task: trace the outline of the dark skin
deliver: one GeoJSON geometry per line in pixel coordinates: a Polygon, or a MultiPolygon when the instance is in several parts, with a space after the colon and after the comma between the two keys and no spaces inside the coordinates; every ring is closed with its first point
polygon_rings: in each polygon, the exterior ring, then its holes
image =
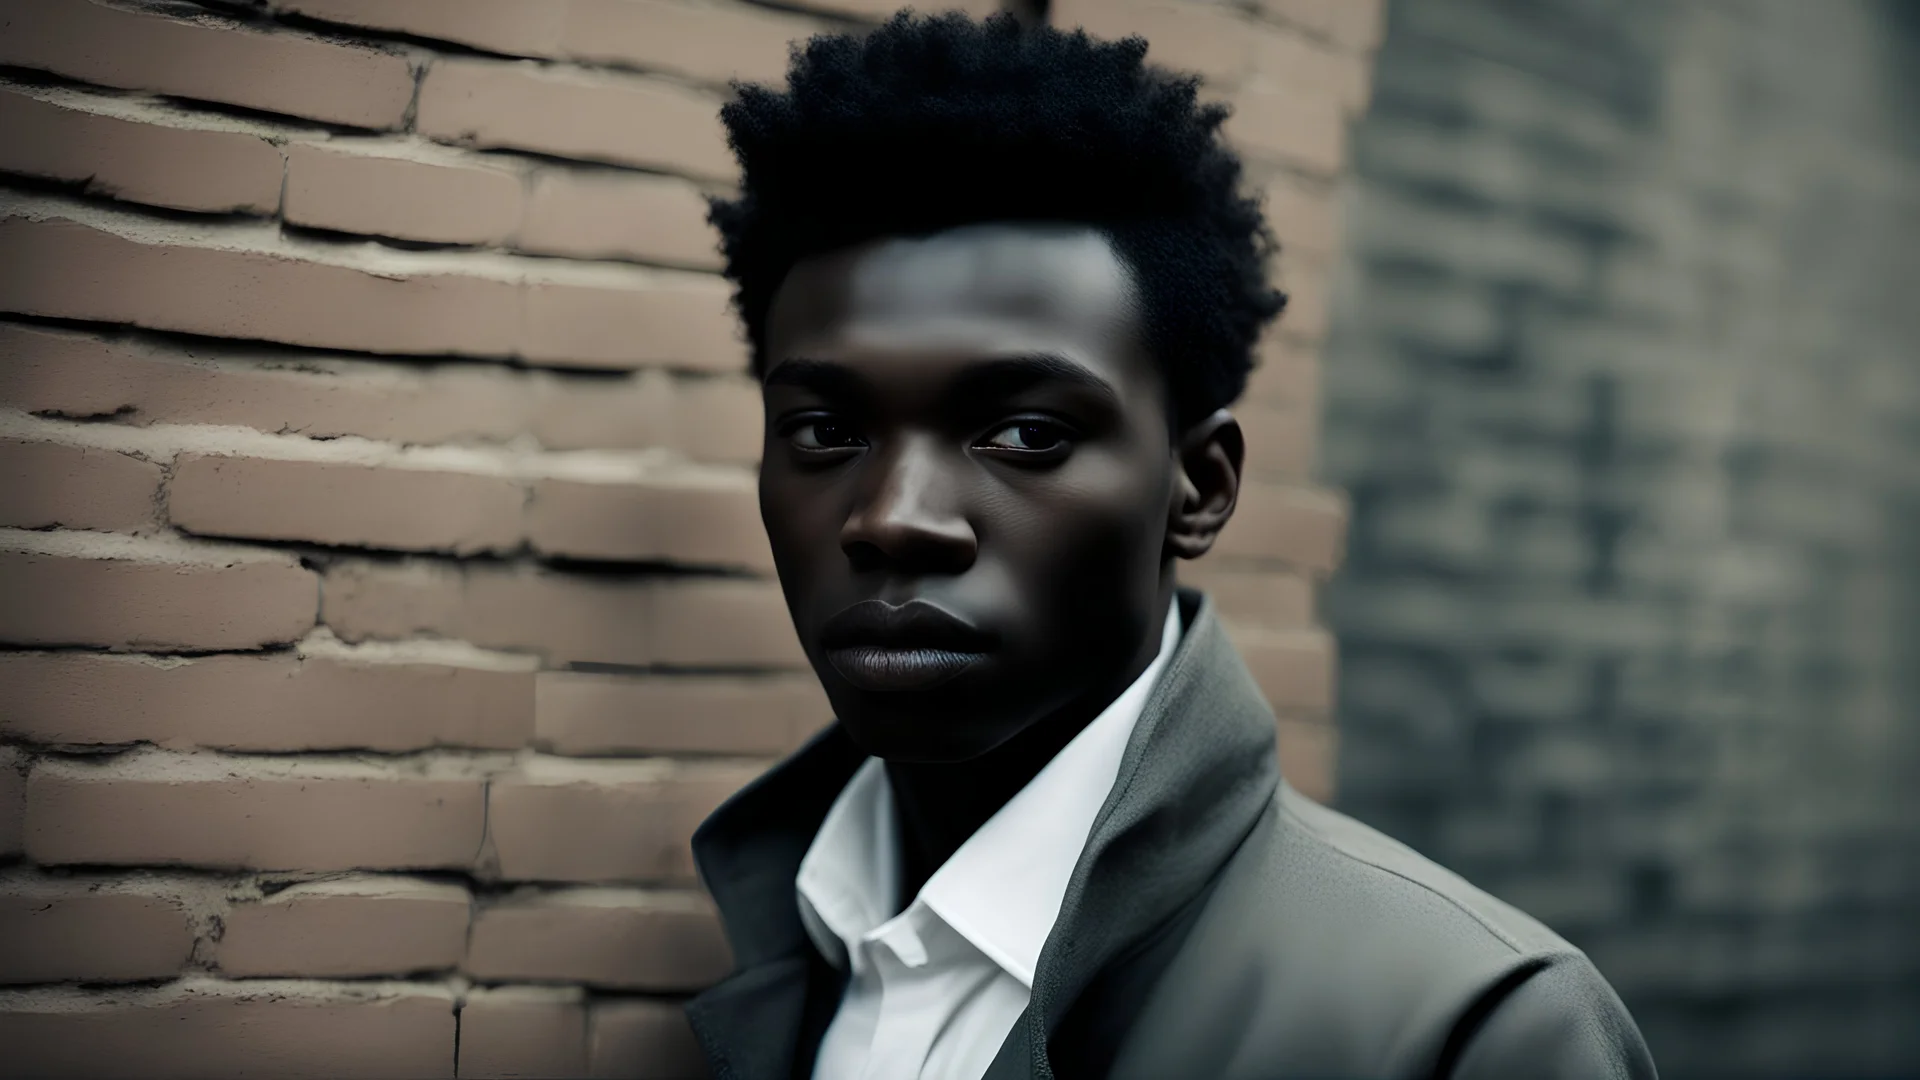
{"type": "Polygon", "coordinates": [[[1143,349],[1134,287],[1123,263],[1098,231],[1074,225],[979,225],[922,238],[894,238],[801,261],[788,274],[770,308],[763,379],[766,424],[759,497],[780,580],[800,639],[848,737],[886,763],[901,829],[902,907],[949,857],[1141,673],[1156,655],[1175,584],[1174,560],[1204,555],[1234,511],[1245,450],[1239,425],[1224,409],[1176,433],[1159,364],[1143,349]]]}

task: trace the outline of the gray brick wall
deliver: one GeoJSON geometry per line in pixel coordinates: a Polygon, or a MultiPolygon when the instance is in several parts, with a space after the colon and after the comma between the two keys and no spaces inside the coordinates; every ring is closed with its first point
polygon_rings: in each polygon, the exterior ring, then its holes
{"type": "Polygon", "coordinates": [[[1920,1075],[1920,103],[1920,5],[1895,0],[1401,0],[1391,4],[1370,113],[1354,132],[1355,171],[1326,362],[1322,475],[1354,498],[1350,559],[1325,596],[1342,647],[1340,804],[1542,918],[1590,952],[1636,1012],[1666,1075],[1920,1075]]]}

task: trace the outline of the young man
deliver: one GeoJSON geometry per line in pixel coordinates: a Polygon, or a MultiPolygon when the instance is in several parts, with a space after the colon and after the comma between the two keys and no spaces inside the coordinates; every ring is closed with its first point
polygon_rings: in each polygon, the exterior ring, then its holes
{"type": "Polygon", "coordinates": [[[1586,957],[1537,923],[1366,827],[1302,799],[1277,779],[1273,718],[1202,595],[1175,587],[1174,561],[1204,555],[1235,508],[1243,435],[1225,408],[1243,389],[1256,336],[1283,304],[1263,275],[1271,241],[1217,133],[1224,111],[1196,104],[1195,85],[1143,66],[1144,45],[955,18],[895,20],[866,37],[815,37],[795,58],[786,91],[745,86],[723,115],[744,171],[740,197],[714,206],[766,401],[761,507],[792,619],[839,722],[715,813],[694,840],[699,866],[723,916],[740,970],[688,1006],[715,1073],[728,1078],[1645,1077],[1653,1071],[1634,1023],[1586,957]]]}

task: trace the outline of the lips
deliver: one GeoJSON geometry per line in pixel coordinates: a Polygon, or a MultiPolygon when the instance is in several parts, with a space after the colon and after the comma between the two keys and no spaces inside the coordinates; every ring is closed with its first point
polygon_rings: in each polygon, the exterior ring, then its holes
{"type": "Polygon", "coordinates": [[[898,606],[870,599],[851,606],[829,619],[821,635],[827,661],[850,683],[860,689],[879,692],[923,690],[944,683],[985,660],[998,643],[993,636],[931,602],[917,599],[898,606]]]}

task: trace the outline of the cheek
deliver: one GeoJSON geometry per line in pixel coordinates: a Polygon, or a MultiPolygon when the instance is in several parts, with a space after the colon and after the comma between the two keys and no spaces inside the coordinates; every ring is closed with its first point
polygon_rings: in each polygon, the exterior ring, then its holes
{"type": "MultiPolygon", "coordinates": [[[[805,486],[763,472],[759,493],[761,517],[781,578],[791,586],[789,568],[809,565],[827,555],[838,555],[838,540],[842,519],[835,514],[832,500],[822,498],[805,486]]],[[[802,573],[799,580],[808,580],[811,575],[802,573]]]]}
{"type": "Polygon", "coordinates": [[[984,545],[988,551],[998,547],[1010,575],[1034,601],[1031,614],[1054,630],[1064,623],[1083,627],[1097,619],[1125,617],[1157,596],[1165,530],[1165,475],[1150,461],[1097,460],[997,493],[985,515],[994,541],[984,545]]]}

